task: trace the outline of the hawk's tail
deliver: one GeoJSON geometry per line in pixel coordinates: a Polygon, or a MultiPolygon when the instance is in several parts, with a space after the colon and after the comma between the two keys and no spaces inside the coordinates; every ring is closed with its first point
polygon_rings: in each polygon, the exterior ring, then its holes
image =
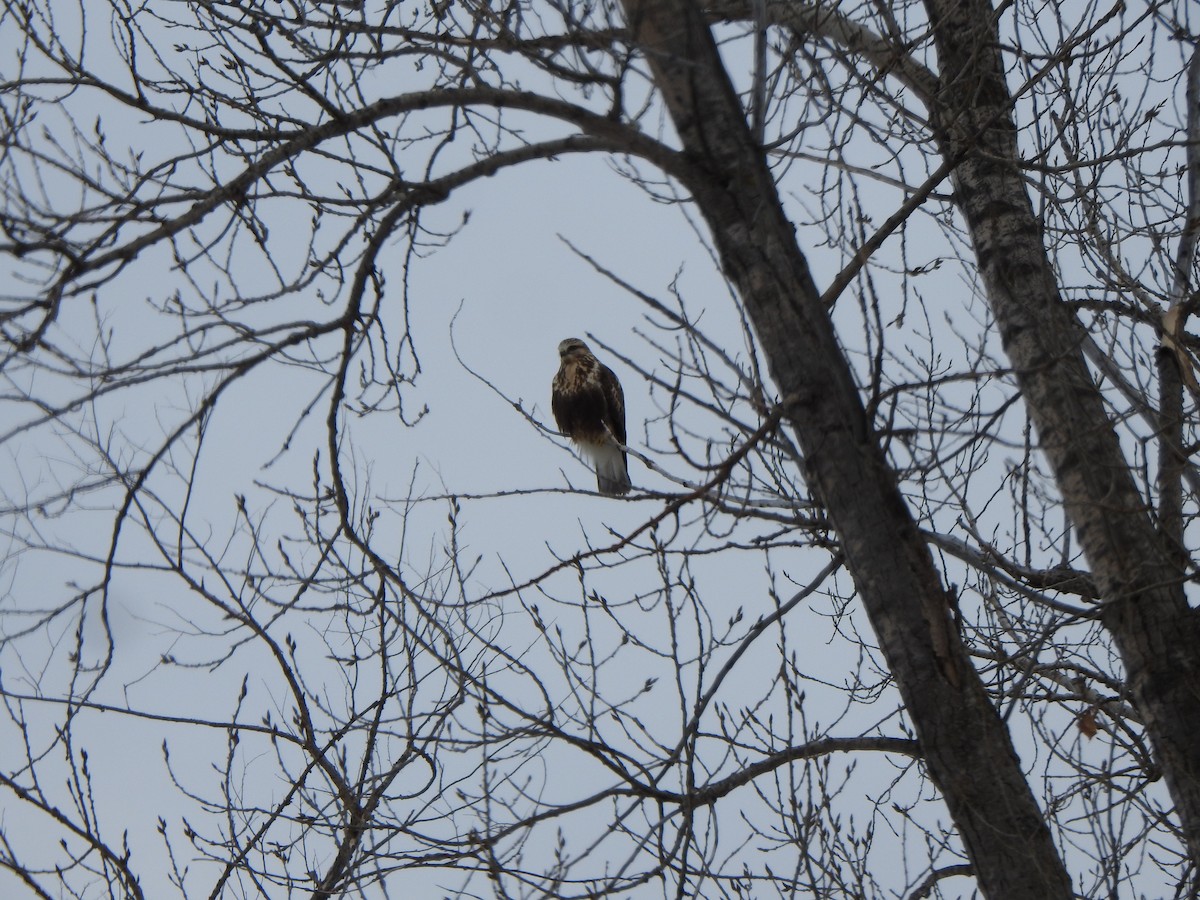
{"type": "Polygon", "coordinates": [[[612,445],[593,445],[590,449],[597,476],[598,490],[603,494],[616,496],[627,493],[632,487],[628,472],[625,452],[612,445]]]}

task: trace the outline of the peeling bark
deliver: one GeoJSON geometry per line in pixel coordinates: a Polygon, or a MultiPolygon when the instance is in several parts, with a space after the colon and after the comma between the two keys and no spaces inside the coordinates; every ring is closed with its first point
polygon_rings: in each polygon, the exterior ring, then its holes
{"type": "Polygon", "coordinates": [[[690,0],[622,0],[630,23],[681,139],[690,174],[681,176],[711,230],[726,274],[738,288],[758,334],[773,377],[786,400],[785,418],[805,453],[807,481],[835,526],[849,569],[915,728],[929,773],[942,792],[964,842],[981,889],[987,896],[1036,900],[1072,896],[1070,880],[1027,783],[1008,734],[991,704],[950,619],[950,599],[884,456],[790,223],[786,218],[761,150],[756,146],[701,10],[690,0]]]}

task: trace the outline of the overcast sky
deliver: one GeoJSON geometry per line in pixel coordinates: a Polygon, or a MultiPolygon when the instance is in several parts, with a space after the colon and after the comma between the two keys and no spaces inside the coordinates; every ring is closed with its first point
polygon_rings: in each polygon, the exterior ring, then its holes
{"type": "MultiPolygon", "coordinates": [[[[375,546],[388,549],[405,578],[442,577],[450,506],[432,495],[486,495],[463,501],[459,553],[472,567],[465,586],[476,598],[529,579],[587,546],[627,534],[664,507],[664,499],[646,494],[680,487],[632,460],[633,494],[618,500],[562,491],[569,485],[590,493],[594,478],[563,440],[540,431],[510,404],[550,429],[549,390],[562,338],[595,336],[597,353],[624,381],[630,445],[682,480],[696,477],[671,456],[662,392],[602,348],[600,342],[669,379],[672,366],[642,336],[674,340],[642,302],[593,270],[560,236],[636,287],[670,304],[676,291],[692,321],[742,363],[748,356],[737,310],[685,208],[653,201],[600,154],[527,164],[470,185],[424,215],[423,224],[433,231],[461,229],[446,246],[411,260],[407,274],[410,325],[422,371],[415,384],[400,389],[408,417],[429,408],[417,426],[403,425],[398,414],[343,415],[341,457],[360,504],[380,510],[375,546]]],[[[303,419],[325,378],[298,364],[264,366],[232,387],[209,419],[198,459],[191,438],[162,460],[146,487],[169,509],[187,508],[190,530],[235,569],[253,557],[244,519],[261,520],[270,542],[298,538],[301,528],[283,491],[310,490],[315,457],[326,457],[326,394],[303,419]]],[[[253,641],[211,666],[213,649],[230,645],[197,635],[193,626],[222,627],[170,576],[131,568],[157,554],[132,523],[124,532],[108,612],[117,650],[97,702],[225,721],[246,679],[248,722],[277,705],[276,718],[288,718],[286,694],[271,659],[253,641]],[[185,665],[161,665],[164,654],[185,665]]],[[[95,774],[96,805],[111,836],[128,829],[147,897],[165,896],[166,861],[155,831],[161,814],[179,837],[180,816],[200,816],[195,802],[181,798],[163,769],[161,743],[166,738],[184,787],[202,794],[215,788],[213,765],[228,750],[226,734],[90,712],[80,723],[95,774]]],[[[966,345],[988,325],[972,284],[935,222],[921,218],[882,252],[875,272],[893,346],[942,373],[975,366],[966,345]],[[915,286],[895,272],[926,269],[915,286]]],[[[807,714],[812,733],[901,735],[894,694],[847,710],[840,689],[860,665],[852,635],[874,643],[858,611],[818,594],[740,663],[726,685],[729,704],[769,691],[785,646],[812,681],[807,714]]],[[[51,608],[92,582],[112,540],[112,512],[122,493],[110,487],[11,526],[0,583],[7,611],[51,608]],[[42,543],[74,547],[79,556],[29,549],[42,543]]],[[[76,297],[52,333],[87,356],[107,331],[117,355],[132,358],[170,335],[171,319],[153,311],[176,291],[193,291],[165,251],[155,249],[105,287],[93,309],[76,297]]],[[[586,584],[621,605],[620,624],[646,642],[606,672],[605,690],[622,697],[659,678],[639,707],[667,744],[681,726],[661,608],[638,605],[654,566],[645,562],[590,575],[586,584]]],[[[718,632],[743,608],[739,635],[818,573],[829,557],[823,549],[700,555],[690,570],[718,632]]],[[[130,387],[68,414],[123,463],[143,455],[189,416],[215,375],[201,371],[130,387]]],[[[567,568],[527,595],[492,602],[497,640],[558,689],[553,662],[523,606],[540,599],[541,615],[564,631],[563,645],[589,637],[602,647],[619,646],[619,628],[584,611],[575,570],[567,568]]],[[[88,480],[97,462],[74,436],[51,424],[12,434],[32,413],[29,404],[1,403],[0,430],[6,434],[0,486],[10,504],[88,480]]],[[[75,619],[66,617],[0,655],[7,689],[58,696],[68,688],[75,619]]],[[[102,117],[109,140],[152,158],[177,152],[179,135],[79,93],[65,99],[65,114],[102,117]]],[[[605,784],[604,777],[555,748],[520,770],[543,788],[548,802],[565,802],[605,784]]],[[[304,204],[279,203],[266,214],[272,251],[283,268],[302,256],[309,214],[304,204]]],[[[790,214],[803,226],[823,215],[813,193],[826,173],[819,165],[796,163],[784,183],[790,214]]],[[[287,322],[332,315],[315,290],[244,312],[248,320],[287,322]]],[[[397,339],[406,253],[399,237],[383,253],[384,316],[397,339]]],[[[338,638],[299,616],[280,622],[317,673],[338,638]]],[[[1023,418],[1013,414],[1010,451],[979,456],[979,491],[1001,493],[1008,464],[1020,456],[1023,418]]],[[[850,797],[884,797],[897,768],[880,755],[866,758],[850,780],[850,797]]],[[[6,388],[62,399],[79,385],[44,369],[16,368],[6,388]]],[[[863,314],[850,293],[835,313],[857,372],[866,372],[863,314]]],[[[800,238],[819,285],[827,284],[846,257],[807,226],[800,238]]],[[[246,789],[276,796],[287,789],[265,748],[245,767],[246,789]]],[[[900,204],[900,190],[866,179],[857,197],[877,225],[900,204]]],[[[946,818],[927,786],[910,777],[895,795],[928,819],[946,818]]],[[[249,245],[234,267],[247,294],[272,284],[249,245]]],[[[1046,750],[1018,715],[1013,736],[1030,771],[1040,771],[1046,750]]],[[[7,797],[1,824],[22,841],[45,828],[7,797]]],[[[436,874],[394,879],[393,895],[456,885],[460,877],[436,874]]],[[[692,440],[728,443],[717,418],[686,409],[680,419],[711,431],[692,440]]],[[[1087,743],[1063,721],[1062,746],[1098,761],[1108,750],[1087,743]]],[[[1011,510],[981,501],[981,528],[1012,529],[1011,510]]],[[[61,716],[58,706],[28,708],[43,741],[61,716]]],[[[732,855],[741,824],[739,800],[721,808],[732,855]]],[[[83,621],[86,648],[103,648],[103,625],[94,609],[83,621]]],[[[928,504],[924,524],[952,531],[958,513],[928,504]]],[[[682,544],[708,545],[689,509],[682,517],[682,544]]],[[[0,725],[0,757],[10,770],[17,736],[9,724],[0,725]]],[[[888,154],[868,143],[855,158],[863,167],[882,163],[888,154]]],[[[739,521],[737,540],[749,543],[769,526],[739,521]]],[[[899,840],[890,840],[877,859],[899,865],[899,840]]],[[[46,172],[48,196],[71,195],[46,172]]],[[[107,33],[99,27],[88,35],[99,56],[107,33]]],[[[5,261],[11,283],[30,263],[5,261]]],[[[530,856],[553,853],[551,830],[530,856]]],[[[924,865],[926,848],[915,845],[909,862],[924,865]]],[[[871,817],[865,798],[845,807],[871,817]]],[[[588,822],[570,825],[585,843],[588,822]]],[[[145,516],[161,521],[152,500],[145,516]]]]}

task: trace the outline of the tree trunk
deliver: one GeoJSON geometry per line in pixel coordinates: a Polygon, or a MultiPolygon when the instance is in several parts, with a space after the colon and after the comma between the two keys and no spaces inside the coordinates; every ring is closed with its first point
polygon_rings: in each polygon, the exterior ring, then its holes
{"type": "Polygon", "coordinates": [[[964,842],[981,889],[987,896],[1036,900],[1072,896],[1070,880],[1027,783],[1005,727],[992,706],[950,619],[950,599],[885,459],[794,234],[786,218],[762,152],[755,143],[701,11],[691,0],[623,0],[635,37],[645,53],[692,169],[686,185],[712,232],[724,269],[742,295],[786,407],[785,416],[805,454],[808,485],[825,507],[839,537],[849,569],[915,728],[929,773],[940,788],[964,842]]]}
{"type": "Polygon", "coordinates": [[[1069,516],[1103,598],[1102,621],[1114,637],[1126,668],[1129,687],[1144,719],[1176,807],[1193,861],[1200,861],[1200,687],[1200,649],[1194,617],[1185,600],[1177,549],[1155,526],[1147,499],[1141,496],[1083,356],[1084,329],[1060,299],[1055,274],[1046,253],[1039,224],[1019,170],[1011,96],[1005,82],[992,9],[986,0],[925,0],[939,55],[942,86],[932,111],[945,154],[969,153],[953,174],[956,197],[969,227],[986,293],[1042,449],[1051,464],[1069,516]]]}

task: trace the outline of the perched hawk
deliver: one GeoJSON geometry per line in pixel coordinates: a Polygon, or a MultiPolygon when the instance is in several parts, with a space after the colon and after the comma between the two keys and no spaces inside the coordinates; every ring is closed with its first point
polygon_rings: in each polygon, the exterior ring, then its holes
{"type": "Polygon", "coordinates": [[[576,443],[595,468],[600,493],[620,496],[631,489],[625,452],[618,445],[626,444],[626,435],[623,391],[615,374],[596,359],[584,342],[576,338],[568,338],[558,345],[561,364],[552,384],[552,410],[561,431],[576,443]]]}

